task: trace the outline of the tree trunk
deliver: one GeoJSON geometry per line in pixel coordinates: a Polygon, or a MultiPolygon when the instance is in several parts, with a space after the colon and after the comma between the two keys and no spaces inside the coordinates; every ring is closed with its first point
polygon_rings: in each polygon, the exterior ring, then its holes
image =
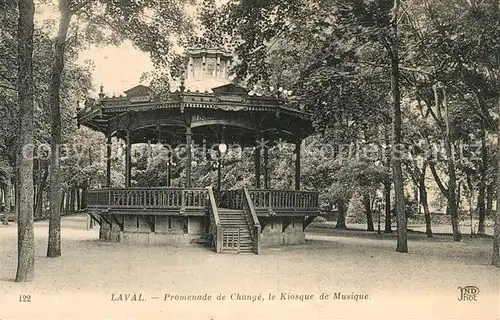
{"type": "Polygon", "coordinates": [[[12,188],[11,181],[10,179],[6,179],[6,184],[4,190],[4,198],[5,204],[4,218],[1,224],[8,225],[8,219],[11,213],[11,192],[12,188]]]}
{"type": "Polygon", "coordinates": [[[76,209],[75,211],[76,194],[76,188],[72,187],[71,190],[70,207],[70,214],[75,213],[76,209]]]}
{"type": "Polygon", "coordinates": [[[88,188],[87,186],[83,186],[81,194],[81,209],[85,209],[87,206],[87,200],[88,188]]]}
{"type": "Polygon", "coordinates": [[[15,195],[13,192],[15,181],[15,173],[11,179],[6,182],[9,184],[7,184],[9,188],[6,191],[6,196],[5,194],[6,200],[5,198],[6,204],[7,207],[8,205],[8,209],[7,210],[12,213],[15,209],[13,203],[15,195]]]}
{"type": "Polygon", "coordinates": [[[417,184],[414,185],[413,194],[413,200],[417,205],[417,214],[421,214],[421,207],[419,197],[419,185],[417,184]]]}
{"type": "Polygon", "coordinates": [[[48,172],[47,168],[42,168],[40,172],[39,184],[36,192],[34,212],[36,217],[41,218],[43,217],[43,206],[44,194],[47,180],[48,176],[48,172]]]}
{"type": "Polygon", "coordinates": [[[34,91],[33,68],[33,44],[34,22],[34,5],[33,0],[18,0],[18,6],[19,10],[18,29],[18,88],[19,122],[17,144],[16,168],[19,185],[19,198],[18,235],[18,261],[15,282],[25,282],[32,281],[34,277],[34,239],[33,216],[33,157],[34,135],[34,105],[33,101],[34,91]]]}
{"type": "Polygon", "coordinates": [[[392,229],[391,224],[392,224],[391,209],[391,184],[391,182],[384,183],[384,201],[385,205],[384,206],[385,216],[385,220],[384,233],[392,233],[392,229]]]}
{"type": "Polygon", "coordinates": [[[69,189],[66,191],[65,204],[65,215],[69,214],[71,210],[70,205],[71,207],[71,189],[69,189]]]}
{"type": "Polygon", "coordinates": [[[390,55],[391,59],[391,86],[393,109],[393,126],[392,147],[393,151],[391,156],[392,164],[392,171],[395,194],[395,211],[397,219],[397,245],[396,252],[408,253],[407,236],[407,221],[405,211],[403,177],[401,163],[401,155],[396,152],[402,145],[402,116],[400,102],[399,73],[398,21],[400,5],[400,0],[394,0],[394,5],[392,10],[391,29],[392,34],[390,55]]]}
{"type": "MultiPolygon", "coordinates": [[[[385,207],[384,205],[385,211],[385,220],[384,233],[392,233],[392,227],[391,204],[391,181],[384,181],[384,197],[385,207]]],[[[386,152],[386,166],[389,173],[391,172],[391,156],[390,152],[386,152]]],[[[390,145],[389,129],[387,128],[385,131],[385,141],[386,147],[390,145]]],[[[391,123],[386,123],[387,127],[391,123]]]]}
{"type": "Polygon", "coordinates": [[[442,104],[444,108],[444,112],[445,130],[444,136],[445,148],[447,157],[448,173],[449,178],[448,183],[448,203],[450,211],[451,220],[453,233],[454,241],[461,241],[462,237],[459,225],[458,216],[458,205],[457,192],[456,177],[454,153],[452,149],[451,134],[448,105],[447,100],[447,95],[446,90],[443,86],[443,97],[442,104]]]}
{"type": "Polygon", "coordinates": [[[346,223],[345,220],[345,212],[346,214],[345,205],[345,201],[343,200],[339,200],[337,203],[337,222],[335,228],[336,229],[347,229],[346,223]]]}
{"type": "Polygon", "coordinates": [[[420,194],[420,199],[424,213],[426,229],[426,234],[428,238],[433,237],[431,222],[431,217],[429,208],[428,204],[427,191],[425,187],[425,186],[421,189],[420,194]]]}
{"type": "Polygon", "coordinates": [[[57,257],[61,255],[61,245],[60,230],[61,216],[60,207],[61,197],[59,148],[62,142],[61,123],[60,96],[61,78],[64,67],[64,58],[66,38],[71,18],[71,13],[69,7],[69,0],[59,0],[59,4],[60,18],[58,34],[55,41],[53,61],[51,69],[50,97],[51,115],[51,147],[50,180],[50,202],[51,210],[49,222],[49,237],[48,242],[47,257],[57,257]]]}
{"type": "Polygon", "coordinates": [[[66,192],[67,191],[63,190],[61,195],[60,208],[60,212],[63,213],[64,213],[65,207],[65,202],[66,192]]]}
{"type": "Polygon", "coordinates": [[[75,189],[73,186],[70,190],[69,199],[68,214],[71,214],[75,212],[75,189]]]}
{"type": "Polygon", "coordinates": [[[75,210],[80,211],[81,209],[81,190],[82,189],[78,188],[76,190],[76,207],[77,209],[75,210]]]}
{"type": "Polygon", "coordinates": [[[2,224],[7,225],[8,225],[8,219],[6,219],[7,216],[5,208],[4,199],[4,186],[0,186],[0,213],[4,214],[3,215],[3,217],[2,224]]]}
{"type": "Polygon", "coordinates": [[[467,196],[469,210],[470,226],[470,232],[471,238],[475,236],[474,225],[474,220],[473,216],[474,208],[473,203],[474,193],[472,181],[470,174],[471,173],[467,173],[467,185],[468,189],[467,196]]]}
{"type": "Polygon", "coordinates": [[[20,188],[19,181],[20,180],[18,175],[17,172],[14,176],[13,191],[13,196],[14,214],[14,218],[16,222],[18,221],[20,208],[20,201],[19,203],[20,196],[19,192],[20,188]]]}
{"type": "Polygon", "coordinates": [[[370,197],[369,194],[365,193],[363,196],[363,203],[365,210],[367,221],[367,231],[374,231],[373,219],[372,214],[370,197]]]}
{"type": "MultiPolygon", "coordinates": [[[[497,139],[497,183],[496,194],[497,206],[494,218],[493,250],[492,255],[492,264],[497,267],[500,267],[500,119],[498,120],[497,139]]],[[[497,92],[498,98],[497,105],[497,113],[500,113],[500,76],[497,76],[497,92]]],[[[497,6],[496,10],[497,20],[497,28],[500,23],[500,19],[498,19],[500,14],[500,0],[497,0],[497,6]]],[[[497,71],[499,75],[500,73],[500,46],[497,50],[497,71]]]]}
{"type": "Polygon", "coordinates": [[[486,193],[487,171],[487,163],[488,159],[486,141],[486,131],[483,123],[481,120],[481,161],[479,169],[480,171],[480,177],[478,195],[477,203],[478,211],[479,215],[478,234],[485,234],[485,227],[486,205],[486,193]]]}
{"type": "Polygon", "coordinates": [[[494,192],[494,188],[493,184],[489,183],[486,188],[486,214],[489,218],[492,215],[493,211],[493,204],[494,192]]]}
{"type": "Polygon", "coordinates": [[[67,215],[69,211],[69,205],[70,191],[68,188],[65,192],[65,194],[63,204],[63,209],[62,213],[65,215],[67,215]]]}
{"type": "Polygon", "coordinates": [[[34,207],[35,216],[39,218],[43,218],[43,200],[44,190],[45,190],[44,186],[39,186],[37,190],[37,193],[35,199],[35,209],[34,207]]]}
{"type": "Polygon", "coordinates": [[[428,203],[428,195],[426,187],[425,180],[427,166],[424,163],[424,166],[420,175],[419,180],[419,186],[420,202],[424,211],[425,222],[426,228],[426,234],[428,238],[433,237],[431,222],[431,217],[429,208],[428,203]]]}
{"type": "MultiPolygon", "coordinates": [[[[495,210],[494,221],[493,248],[492,259],[492,264],[497,267],[500,267],[500,191],[500,155],[500,136],[500,119],[498,120],[497,147],[497,169],[499,173],[497,173],[496,211],[495,210]]],[[[497,104],[498,112],[500,112],[500,79],[498,79],[498,100],[497,104]]],[[[500,51],[497,55],[498,63],[498,70],[500,74],[500,51]]],[[[498,1],[500,4],[500,0],[498,1]]]]}

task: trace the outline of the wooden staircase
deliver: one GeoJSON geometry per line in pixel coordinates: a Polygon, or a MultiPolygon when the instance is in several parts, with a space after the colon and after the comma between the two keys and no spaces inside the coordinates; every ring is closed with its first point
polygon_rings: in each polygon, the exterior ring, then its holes
{"type": "Polygon", "coordinates": [[[253,244],[249,224],[243,210],[220,208],[218,208],[218,213],[222,230],[222,252],[235,253],[253,253],[253,244]]]}

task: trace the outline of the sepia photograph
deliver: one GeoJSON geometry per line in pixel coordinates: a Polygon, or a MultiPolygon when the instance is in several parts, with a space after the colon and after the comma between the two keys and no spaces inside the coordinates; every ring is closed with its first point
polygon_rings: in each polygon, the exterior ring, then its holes
{"type": "Polygon", "coordinates": [[[245,320],[358,320],[500,320],[500,0],[0,0],[0,320],[143,320],[245,320]]]}

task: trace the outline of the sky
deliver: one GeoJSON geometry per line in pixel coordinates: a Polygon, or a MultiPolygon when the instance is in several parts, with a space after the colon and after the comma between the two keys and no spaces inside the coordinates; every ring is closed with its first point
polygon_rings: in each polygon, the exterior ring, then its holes
{"type": "Polygon", "coordinates": [[[98,91],[101,84],[104,86],[104,92],[113,95],[113,94],[120,95],[124,91],[140,84],[140,79],[143,73],[154,70],[154,67],[149,57],[149,54],[134,48],[130,41],[126,41],[118,47],[110,46],[99,48],[93,46],[86,50],[80,53],[78,62],[84,64],[87,59],[92,60],[95,68],[92,74],[93,80],[94,90],[98,91]]]}
{"type": "MultiPolygon", "coordinates": [[[[154,67],[149,57],[149,54],[134,48],[130,41],[126,41],[119,46],[112,46],[100,47],[92,46],[80,53],[78,63],[83,64],[89,59],[93,61],[94,69],[92,74],[93,82],[94,94],[99,93],[99,87],[103,84],[105,93],[111,95],[120,95],[124,91],[133,87],[141,83],[140,79],[143,73],[154,70],[154,67]]],[[[41,24],[44,20],[57,18],[57,11],[54,0],[53,6],[47,5],[37,7],[35,19],[41,24]]],[[[196,11],[196,7],[189,7],[187,12],[194,17],[196,11]]],[[[218,5],[226,2],[228,0],[217,0],[218,5]]]]}

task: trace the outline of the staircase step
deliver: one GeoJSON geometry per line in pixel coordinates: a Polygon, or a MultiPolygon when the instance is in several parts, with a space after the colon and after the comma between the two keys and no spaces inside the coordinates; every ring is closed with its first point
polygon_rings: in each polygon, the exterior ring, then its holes
{"type": "Polygon", "coordinates": [[[246,216],[243,210],[222,208],[218,208],[218,213],[224,235],[223,240],[230,240],[230,242],[223,242],[223,247],[222,249],[224,253],[238,253],[238,243],[237,241],[238,233],[239,228],[239,253],[253,253],[253,242],[252,237],[246,216]]]}
{"type": "MultiPolygon", "coordinates": [[[[245,225],[243,226],[248,227],[248,225],[246,221],[230,220],[223,220],[221,221],[220,221],[222,225],[226,224],[235,225],[245,225]]],[[[236,229],[238,228],[236,227],[235,227],[236,229]]]]}
{"type": "MultiPolygon", "coordinates": [[[[253,246],[253,244],[251,243],[240,243],[240,248],[252,248],[253,246]]],[[[234,246],[223,245],[223,248],[235,248],[239,247],[235,244],[234,246]]]]}
{"type": "MultiPolygon", "coordinates": [[[[222,251],[238,251],[238,248],[236,247],[222,247],[222,251]]],[[[251,247],[246,247],[240,246],[240,251],[252,251],[253,248],[251,247]]]]}
{"type": "MultiPolygon", "coordinates": [[[[251,234],[249,233],[241,233],[240,235],[240,239],[251,239],[251,234]]],[[[232,239],[233,238],[231,234],[228,238],[228,235],[226,234],[224,234],[224,237],[230,239],[232,239]]],[[[237,239],[237,236],[234,236],[234,239],[237,239]]]]}
{"type": "MultiPolygon", "coordinates": [[[[240,238],[251,239],[251,234],[249,233],[241,233],[240,236],[240,238]]],[[[225,234],[223,235],[226,237],[229,235],[225,234]]],[[[235,240],[237,237],[238,236],[234,236],[235,240]]],[[[233,237],[229,236],[230,239],[233,237]]]]}
{"type": "Polygon", "coordinates": [[[246,251],[239,251],[241,252],[233,251],[224,251],[221,253],[226,254],[245,254],[243,255],[249,254],[253,254],[253,250],[250,250],[246,251]]]}
{"type": "MultiPolygon", "coordinates": [[[[227,221],[224,220],[220,221],[222,225],[238,225],[245,226],[247,229],[248,225],[246,221],[235,221],[231,220],[227,221]]],[[[236,226],[235,228],[237,229],[238,227],[236,226]]]]}
{"type": "Polygon", "coordinates": [[[231,219],[238,218],[245,219],[247,218],[243,215],[233,215],[223,214],[219,214],[219,218],[221,219],[226,218],[231,219]]]}
{"type": "Polygon", "coordinates": [[[238,232],[238,229],[247,230],[249,230],[249,228],[247,224],[245,224],[236,222],[234,223],[221,223],[223,229],[227,229],[229,231],[238,232]]]}
{"type": "MultiPolygon", "coordinates": [[[[253,247],[253,245],[249,244],[240,244],[240,249],[252,249],[253,247]]],[[[223,246],[223,249],[236,249],[239,247],[237,246],[223,246]]]]}
{"type": "Polygon", "coordinates": [[[221,224],[224,229],[228,229],[228,231],[232,231],[237,232],[239,228],[240,229],[245,230],[249,230],[248,226],[249,225],[237,222],[232,223],[231,222],[227,223],[221,223],[221,224]]]}
{"type": "MultiPolygon", "coordinates": [[[[240,241],[251,241],[251,236],[249,235],[241,235],[240,237],[240,241]]],[[[236,241],[236,236],[235,238],[235,243],[236,241]]]]}
{"type": "Polygon", "coordinates": [[[236,220],[220,220],[221,224],[238,224],[248,226],[248,223],[246,221],[236,220]]]}
{"type": "MultiPolygon", "coordinates": [[[[240,237],[247,236],[247,237],[252,235],[251,234],[248,230],[242,230],[240,233],[240,237]]],[[[232,233],[224,232],[223,230],[223,234],[225,235],[229,235],[233,236],[234,234],[235,238],[237,236],[237,232],[230,232],[232,233]]]]}
{"type": "MultiPolygon", "coordinates": [[[[251,241],[252,239],[251,235],[250,234],[246,235],[242,234],[240,236],[240,241],[251,241]]],[[[237,236],[234,237],[234,238],[231,236],[227,236],[229,235],[224,234],[224,243],[227,240],[232,241],[236,242],[237,236]]]]}

